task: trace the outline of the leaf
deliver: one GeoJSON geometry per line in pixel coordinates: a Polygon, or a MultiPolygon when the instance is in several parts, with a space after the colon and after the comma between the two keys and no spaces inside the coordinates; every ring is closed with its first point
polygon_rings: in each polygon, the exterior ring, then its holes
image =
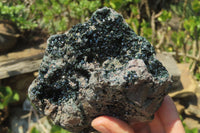
{"type": "Polygon", "coordinates": [[[14,93],[13,98],[12,97],[13,101],[19,101],[20,98],[18,93],[14,93]]]}
{"type": "Polygon", "coordinates": [[[37,127],[32,128],[32,129],[30,133],[40,133],[40,131],[35,128],[37,127]]]}
{"type": "Polygon", "coordinates": [[[19,95],[17,93],[13,93],[12,89],[10,87],[6,86],[7,87],[0,87],[0,103],[1,101],[0,105],[0,109],[2,109],[7,106],[8,106],[9,103],[14,102],[19,100],[19,95]]]}
{"type": "Polygon", "coordinates": [[[0,10],[2,8],[3,4],[4,3],[0,2],[0,10]]]}
{"type": "Polygon", "coordinates": [[[8,86],[7,86],[4,88],[5,92],[4,94],[7,95],[12,95],[12,89],[8,86]]]}
{"type": "MultiPolygon", "coordinates": [[[[31,20],[27,20],[29,19],[29,10],[27,9],[26,8],[24,4],[20,2],[16,2],[19,4],[14,5],[16,4],[7,3],[9,4],[4,3],[0,3],[0,19],[1,19],[5,20],[4,19],[13,21],[20,29],[25,28],[27,28],[32,27],[32,23],[26,23],[31,20]]],[[[31,7],[30,9],[32,9],[31,7]]]]}
{"type": "Polygon", "coordinates": [[[4,109],[4,107],[3,103],[0,103],[0,109],[4,109]]]}
{"type": "Polygon", "coordinates": [[[116,7],[115,3],[114,3],[110,1],[110,3],[109,3],[113,9],[116,9],[116,7]]]}
{"type": "Polygon", "coordinates": [[[51,132],[49,133],[70,133],[70,132],[64,129],[59,126],[55,125],[53,125],[51,129],[51,132]]]}
{"type": "Polygon", "coordinates": [[[163,10],[162,14],[159,18],[158,16],[158,20],[161,22],[165,22],[171,19],[172,17],[172,16],[171,12],[167,11],[168,10],[163,10]]]}
{"type": "Polygon", "coordinates": [[[197,13],[200,12],[200,1],[198,0],[194,0],[192,3],[192,7],[193,11],[197,13]]]}

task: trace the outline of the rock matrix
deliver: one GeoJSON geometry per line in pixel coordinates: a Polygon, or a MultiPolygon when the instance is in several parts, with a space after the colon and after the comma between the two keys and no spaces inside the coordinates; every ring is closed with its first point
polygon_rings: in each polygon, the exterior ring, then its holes
{"type": "Polygon", "coordinates": [[[74,132],[82,132],[89,133],[92,129],[90,126],[92,120],[97,117],[103,115],[113,116],[127,122],[135,121],[136,122],[140,122],[152,120],[155,112],[160,106],[164,97],[169,92],[170,77],[167,71],[159,61],[155,58],[155,51],[152,45],[144,38],[136,34],[128,25],[120,14],[109,8],[105,7],[94,12],[90,19],[85,23],[76,25],[70,29],[67,33],[59,35],[53,35],[47,40],[48,45],[39,70],[39,75],[33,82],[29,88],[29,97],[31,101],[38,110],[45,115],[49,116],[55,124],[59,125],[68,130],[74,132]]]}

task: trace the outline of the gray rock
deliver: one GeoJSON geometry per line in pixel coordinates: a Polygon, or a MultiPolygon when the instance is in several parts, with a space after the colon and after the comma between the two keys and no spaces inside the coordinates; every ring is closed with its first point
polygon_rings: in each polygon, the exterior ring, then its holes
{"type": "Polygon", "coordinates": [[[174,58],[173,57],[173,56],[167,53],[160,53],[156,55],[157,58],[163,65],[165,67],[169,73],[169,74],[171,77],[172,82],[172,86],[169,88],[171,89],[170,93],[182,90],[184,89],[180,79],[181,77],[181,73],[174,58]]]}
{"type": "Polygon", "coordinates": [[[135,121],[136,122],[142,122],[152,120],[155,112],[160,106],[164,97],[169,92],[169,85],[171,82],[168,72],[163,66],[155,57],[155,52],[153,46],[144,38],[136,35],[135,33],[125,22],[122,16],[113,10],[105,7],[104,8],[97,10],[92,16],[88,22],[74,26],[65,34],[51,36],[48,40],[48,45],[39,71],[39,75],[33,82],[29,88],[29,97],[31,101],[39,111],[48,116],[53,120],[55,124],[59,125],[68,130],[74,132],[89,132],[93,130],[90,126],[91,121],[98,116],[103,115],[113,116],[127,122],[135,121]]]}
{"type": "Polygon", "coordinates": [[[200,107],[195,105],[190,104],[187,109],[184,110],[185,114],[189,115],[190,116],[194,116],[200,119],[200,107]]]}
{"type": "Polygon", "coordinates": [[[183,123],[185,123],[189,129],[194,129],[195,128],[199,129],[198,131],[200,131],[200,127],[200,123],[199,120],[197,120],[190,118],[185,118],[183,121],[183,123]]]}

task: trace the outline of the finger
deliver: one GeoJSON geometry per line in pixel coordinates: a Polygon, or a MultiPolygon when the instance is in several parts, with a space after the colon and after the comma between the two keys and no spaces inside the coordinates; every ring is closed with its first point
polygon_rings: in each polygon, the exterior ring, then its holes
{"type": "Polygon", "coordinates": [[[168,96],[167,95],[164,99],[164,100],[161,106],[158,110],[158,114],[166,131],[166,133],[175,133],[179,132],[180,133],[185,133],[184,129],[178,114],[175,106],[172,99],[168,96]]]}
{"type": "Polygon", "coordinates": [[[136,133],[150,133],[151,132],[150,128],[148,124],[148,122],[142,122],[144,123],[131,124],[133,128],[136,133]]]}
{"type": "Polygon", "coordinates": [[[154,116],[154,118],[149,124],[150,128],[152,133],[165,133],[165,131],[161,121],[158,115],[158,112],[156,112],[154,116]]]}
{"type": "Polygon", "coordinates": [[[134,133],[133,129],[126,123],[118,119],[112,117],[106,116],[100,116],[93,120],[91,124],[93,128],[94,128],[98,131],[102,133],[134,133]]]}

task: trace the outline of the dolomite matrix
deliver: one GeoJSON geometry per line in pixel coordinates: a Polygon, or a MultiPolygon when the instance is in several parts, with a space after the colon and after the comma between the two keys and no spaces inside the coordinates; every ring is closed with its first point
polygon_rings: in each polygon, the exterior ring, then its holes
{"type": "Polygon", "coordinates": [[[155,57],[155,51],[151,44],[144,38],[138,35],[127,25],[122,16],[110,8],[105,7],[94,12],[89,21],[74,26],[65,34],[51,36],[47,41],[48,45],[39,70],[39,75],[33,82],[29,88],[29,98],[36,108],[38,110],[45,115],[49,116],[55,124],[59,125],[68,130],[74,132],[88,132],[92,129],[90,126],[91,121],[98,116],[103,115],[113,116],[127,122],[135,121],[140,122],[152,120],[155,112],[160,106],[164,97],[169,92],[170,77],[167,71],[155,57]]]}

